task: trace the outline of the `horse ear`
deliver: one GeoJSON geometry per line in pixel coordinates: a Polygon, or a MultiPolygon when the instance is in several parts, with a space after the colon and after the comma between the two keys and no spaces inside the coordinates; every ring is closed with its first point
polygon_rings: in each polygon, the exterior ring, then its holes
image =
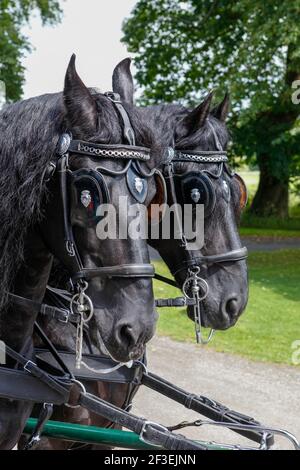
{"type": "Polygon", "coordinates": [[[113,91],[121,96],[121,100],[130,104],[134,104],[134,87],[133,78],[130,70],[131,58],[126,58],[119,63],[115,68],[113,72],[112,82],[113,86],[113,91]]]}
{"type": "Polygon", "coordinates": [[[89,135],[96,130],[97,124],[97,110],[96,103],[87,87],[86,87],[77,73],[75,65],[76,56],[74,53],[70,60],[65,77],[65,83],[63,95],[65,107],[67,112],[67,118],[72,130],[75,134],[82,134],[89,135]]]}
{"type": "Polygon", "coordinates": [[[223,122],[225,122],[229,112],[230,108],[230,96],[228,92],[226,92],[225,96],[222,102],[213,109],[211,114],[218,119],[223,122]]]}
{"type": "Polygon", "coordinates": [[[213,92],[210,92],[205,98],[203,102],[193,110],[186,115],[183,119],[179,121],[176,127],[176,134],[177,138],[182,138],[187,136],[193,133],[202,127],[209,114],[211,102],[213,97],[213,92]]]}

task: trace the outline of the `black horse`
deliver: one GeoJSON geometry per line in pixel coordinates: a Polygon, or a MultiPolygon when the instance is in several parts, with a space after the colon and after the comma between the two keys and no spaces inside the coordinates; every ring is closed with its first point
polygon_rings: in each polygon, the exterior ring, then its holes
{"type": "MultiPolygon", "coordinates": [[[[205,255],[228,252],[232,255],[222,263],[201,265],[201,275],[209,284],[209,294],[203,303],[201,319],[203,326],[223,329],[233,325],[244,309],[247,301],[247,270],[243,252],[240,260],[233,259],[232,252],[239,252],[241,246],[237,227],[240,214],[245,201],[245,189],[239,178],[232,175],[229,170],[219,163],[193,163],[189,161],[177,161],[172,161],[174,174],[188,176],[195,173],[200,174],[204,169],[210,177],[216,196],[216,204],[206,218],[205,229],[205,244],[202,251],[190,251],[186,245],[182,245],[182,240],[170,239],[149,240],[150,244],[156,248],[175,276],[178,286],[182,287],[192,267],[198,266],[200,258],[205,255]]],[[[229,137],[225,122],[229,104],[227,95],[222,103],[209,114],[212,95],[209,95],[195,110],[190,112],[179,105],[164,105],[138,109],[141,125],[151,128],[163,147],[174,147],[183,151],[211,151],[217,153],[226,150],[229,137]]],[[[133,83],[128,60],[124,60],[116,68],[113,75],[113,89],[120,95],[125,106],[133,106],[133,83]]],[[[84,383],[89,390],[119,406],[127,404],[128,389],[126,385],[98,382],[84,383]]],[[[55,410],[54,418],[58,420],[73,421],[101,426],[112,426],[109,422],[82,409],[72,409],[64,407],[55,410]]],[[[61,326],[56,322],[44,322],[43,326],[51,340],[60,348],[74,350],[72,335],[61,335],[61,326]]],[[[38,448],[66,448],[70,444],[44,439],[38,448]]],[[[56,285],[63,287],[66,280],[58,268],[52,279],[56,285]]],[[[190,306],[188,313],[194,321],[194,314],[190,306]]],[[[181,186],[181,179],[174,180],[176,186],[181,186]]],[[[168,202],[174,203],[168,190],[168,202]]],[[[166,163],[162,163],[161,169],[165,170],[166,163]]],[[[87,344],[84,352],[89,352],[87,344]]]]}
{"type": "MultiPolygon", "coordinates": [[[[124,149],[123,126],[115,105],[108,96],[92,92],[83,83],[75,70],[75,56],[73,56],[67,69],[64,92],[35,98],[7,106],[0,114],[0,188],[2,224],[0,234],[1,257],[0,302],[0,339],[12,348],[29,358],[33,358],[32,335],[38,310],[31,308],[30,301],[42,302],[52,265],[53,254],[76,278],[78,289],[82,289],[80,270],[90,277],[85,293],[94,305],[94,314],[91,320],[95,333],[93,340],[99,349],[103,348],[118,361],[124,362],[142,355],[146,343],[153,334],[157,317],[154,305],[151,279],[152,275],[146,240],[99,240],[93,227],[87,224],[87,215],[83,193],[72,196],[70,211],[66,213],[66,202],[63,195],[69,180],[65,178],[66,170],[72,180],[77,175],[95,175],[100,157],[70,152],[69,161],[60,157],[59,162],[65,162],[50,176],[58,161],[57,144],[62,133],[71,132],[74,139],[86,141],[88,148],[102,148],[107,144],[110,158],[100,159],[105,175],[96,176],[99,199],[108,194],[117,211],[119,196],[127,195],[129,205],[136,202],[126,183],[126,175],[121,175],[127,162],[135,158],[143,158],[139,165],[149,172],[161,159],[160,148],[149,128],[140,125],[139,115],[133,107],[127,106],[127,112],[134,127],[137,146],[152,147],[150,164],[147,160],[149,156],[144,148],[124,149]],[[118,270],[120,277],[104,276],[104,272],[116,273],[115,268],[121,266],[118,270]],[[70,224],[76,243],[75,248],[69,238],[70,224]],[[79,257],[82,264],[78,269],[79,257]],[[142,300],[137,304],[137,297],[142,300]]],[[[17,441],[32,407],[32,403],[0,399],[0,449],[11,449],[17,441]]],[[[148,189],[144,203],[149,204],[155,195],[156,187],[154,178],[148,178],[148,189]]],[[[15,362],[8,358],[7,367],[16,367],[15,362]]],[[[73,183],[73,194],[77,185],[73,183]]]]}
{"type": "MultiPolygon", "coordinates": [[[[230,103],[229,95],[217,106],[210,111],[213,96],[211,92],[199,106],[192,110],[188,110],[178,105],[159,105],[144,108],[145,120],[150,127],[160,133],[160,140],[164,145],[175,147],[175,155],[172,161],[171,175],[166,171],[166,180],[174,178],[176,196],[171,198],[171,188],[168,187],[168,203],[194,203],[189,192],[193,186],[200,192],[205,188],[206,195],[196,203],[204,203],[205,218],[204,231],[204,245],[201,250],[189,252],[188,247],[182,244],[182,240],[170,239],[149,240],[150,244],[157,249],[181,288],[188,277],[190,268],[201,267],[201,277],[208,283],[209,289],[206,297],[201,303],[202,307],[201,318],[203,326],[218,329],[226,329],[234,325],[246,306],[248,298],[248,281],[246,260],[247,252],[242,246],[238,230],[240,216],[247,199],[247,190],[241,178],[228,167],[226,152],[230,136],[225,123],[229,111],[230,103]],[[187,180],[188,191],[180,191],[187,180]],[[216,157],[216,162],[210,161],[209,156],[216,157]]],[[[116,67],[113,77],[114,90],[118,92],[124,101],[133,103],[133,80],[130,70],[130,62],[126,59],[116,67]]],[[[194,320],[193,308],[189,306],[188,311],[190,318],[194,320]]]]}

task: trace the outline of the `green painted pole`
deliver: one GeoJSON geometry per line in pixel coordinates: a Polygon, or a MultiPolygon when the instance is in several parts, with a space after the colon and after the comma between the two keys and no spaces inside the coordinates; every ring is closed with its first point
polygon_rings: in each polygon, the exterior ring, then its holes
{"type": "MultiPolygon", "coordinates": [[[[71,441],[82,442],[92,444],[108,445],[108,446],[142,450],[157,450],[160,448],[141,441],[138,435],[133,432],[99,427],[55,421],[48,421],[44,427],[42,435],[46,437],[71,441]]],[[[37,423],[37,419],[29,418],[25,427],[24,433],[28,434],[32,433],[37,423]]],[[[213,450],[222,449],[222,447],[216,445],[204,443],[209,449],[213,450]]]]}
{"type": "MultiPolygon", "coordinates": [[[[147,444],[140,440],[139,436],[133,432],[99,427],[55,421],[48,421],[43,430],[43,436],[51,438],[73,441],[95,444],[107,445],[115,447],[119,447],[133,449],[154,450],[159,448],[148,444],[147,444]]],[[[25,427],[24,433],[28,434],[32,433],[37,423],[37,419],[29,418],[25,427]]]]}

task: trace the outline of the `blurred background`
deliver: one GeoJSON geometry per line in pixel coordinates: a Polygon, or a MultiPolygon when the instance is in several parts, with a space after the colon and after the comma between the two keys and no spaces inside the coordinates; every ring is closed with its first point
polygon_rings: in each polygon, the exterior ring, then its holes
{"type": "MultiPolygon", "coordinates": [[[[233,330],[217,335],[211,347],[218,350],[236,353],[258,360],[292,364],[292,342],[300,336],[300,296],[299,292],[300,260],[300,31],[299,23],[300,0],[238,0],[112,0],[108,1],[88,0],[0,0],[0,80],[6,84],[6,99],[10,102],[45,93],[61,91],[67,63],[72,53],[76,53],[79,73],[87,85],[96,86],[105,91],[111,89],[111,74],[116,63],[128,55],[132,57],[138,103],[144,105],[168,101],[193,106],[198,104],[208,90],[214,88],[217,102],[226,92],[230,93],[232,106],[228,125],[232,136],[230,151],[231,163],[246,181],[249,191],[249,201],[241,223],[241,234],[250,249],[250,299],[247,313],[233,330]]],[[[181,312],[172,313],[174,320],[170,325],[168,313],[161,315],[159,332],[177,340],[193,342],[193,328],[181,312]]],[[[168,288],[156,285],[157,294],[171,296],[168,288]]],[[[160,261],[156,260],[159,270],[165,270],[160,261]]]]}

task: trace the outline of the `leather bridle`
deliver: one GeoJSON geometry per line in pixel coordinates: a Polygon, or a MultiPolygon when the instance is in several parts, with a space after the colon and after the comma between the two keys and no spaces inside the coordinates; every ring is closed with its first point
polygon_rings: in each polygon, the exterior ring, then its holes
{"type": "MultiPolygon", "coordinates": [[[[185,150],[184,153],[178,150],[175,150],[172,158],[167,164],[166,162],[163,173],[167,182],[168,192],[170,199],[170,204],[178,204],[176,196],[174,177],[174,162],[187,162],[203,164],[215,163],[220,164],[220,169],[217,176],[210,172],[209,175],[215,178],[219,178],[223,172],[224,169],[224,163],[228,161],[225,151],[191,151],[185,150]]],[[[172,275],[175,277],[182,270],[208,264],[214,264],[228,262],[236,262],[246,259],[248,255],[248,251],[246,247],[242,247],[237,249],[219,254],[211,255],[202,255],[183,262],[184,266],[178,266],[172,269],[172,275]]],[[[181,246],[187,249],[187,244],[184,232],[182,232],[181,242],[181,246]]],[[[229,171],[227,166],[225,166],[226,171],[231,178],[235,175],[229,171]]],[[[207,170],[202,170],[203,172],[207,172],[207,170]]],[[[179,222],[177,225],[180,226],[179,222]]]]}
{"type": "MultiPolygon", "coordinates": [[[[230,263],[238,262],[246,259],[248,255],[248,251],[246,247],[238,248],[221,254],[203,255],[196,257],[192,257],[188,250],[187,240],[181,224],[181,219],[178,219],[176,225],[181,228],[181,240],[179,240],[180,247],[186,250],[187,259],[180,264],[174,267],[171,271],[174,277],[183,271],[187,271],[187,275],[182,288],[185,305],[189,305],[193,308],[194,316],[196,339],[198,343],[207,344],[213,336],[215,330],[211,329],[208,338],[204,340],[201,329],[201,303],[207,297],[209,290],[209,283],[199,275],[202,267],[213,264],[230,263]]],[[[220,165],[219,172],[215,174],[205,169],[200,171],[216,179],[220,178],[224,169],[231,178],[235,173],[230,172],[226,164],[228,161],[227,152],[223,150],[217,135],[211,123],[208,118],[208,123],[212,131],[217,151],[202,151],[170,149],[168,162],[164,166],[163,171],[168,191],[169,203],[176,208],[178,204],[176,193],[174,177],[174,163],[179,162],[187,162],[203,164],[216,164],[220,165]]],[[[162,299],[159,306],[179,306],[179,299],[162,299]]],[[[171,283],[171,281],[161,276],[156,275],[155,277],[164,282],[171,283]]],[[[178,217],[178,212],[175,210],[175,217],[178,217]]]]}
{"type": "MultiPolygon", "coordinates": [[[[119,278],[154,278],[154,268],[150,263],[136,264],[127,264],[112,266],[97,267],[90,269],[84,267],[79,254],[73,234],[72,225],[70,221],[70,211],[68,197],[68,177],[73,175],[69,165],[69,153],[73,154],[105,158],[128,160],[127,170],[134,161],[148,161],[150,158],[150,150],[147,148],[135,146],[134,132],[131,126],[129,118],[117,95],[110,92],[105,94],[116,107],[123,123],[123,129],[124,137],[129,144],[115,145],[96,144],[79,140],[72,140],[70,134],[63,134],[58,144],[57,151],[59,157],[57,168],[60,175],[60,186],[63,210],[65,241],[66,251],[70,260],[67,267],[70,272],[73,281],[77,282],[81,280],[87,281],[96,277],[104,279],[119,278]]],[[[124,173],[122,172],[111,171],[113,175],[124,173]]],[[[109,169],[105,169],[106,173],[110,173],[109,169]]]]}
{"type": "MultiPolygon", "coordinates": [[[[73,234],[73,229],[69,219],[70,212],[69,208],[67,183],[68,177],[72,175],[72,172],[68,164],[68,153],[64,153],[60,158],[58,162],[58,169],[60,176],[60,185],[62,201],[64,222],[65,244],[66,251],[70,261],[67,267],[70,272],[73,281],[77,281],[81,279],[87,281],[93,278],[98,277],[103,279],[108,278],[148,277],[154,277],[154,267],[150,264],[129,264],[91,268],[84,268],[73,234]]],[[[74,140],[70,146],[72,153],[76,153],[76,147],[78,140],[74,145],[74,140]]],[[[130,160],[134,159],[130,154],[130,160]]],[[[130,152],[129,150],[127,159],[129,157],[130,152]]],[[[110,154],[110,158],[113,158],[113,155],[110,154]]],[[[67,134],[63,136],[65,140],[67,134]]],[[[79,145],[84,145],[81,141],[79,145]]]]}

